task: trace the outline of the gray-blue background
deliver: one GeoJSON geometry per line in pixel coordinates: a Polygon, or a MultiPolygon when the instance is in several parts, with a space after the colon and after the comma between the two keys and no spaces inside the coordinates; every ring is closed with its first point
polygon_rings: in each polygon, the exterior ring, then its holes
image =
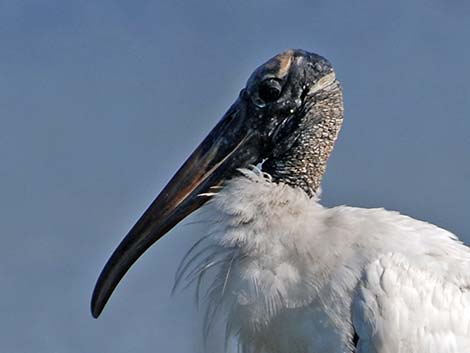
{"type": "Polygon", "coordinates": [[[93,320],[89,312],[89,299],[96,277],[113,249],[173,173],[234,100],[252,69],[278,52],[293,47],[317,52],[332,60],[345,91],[346,122],[323,184],[324,203],[395,209],[448,228],[469,242],[470,116],[470,4],[464,0],[336,1],[252,1],[122,1],[0,0],[0,207],[1,235],[0,258],[0,352],[50,353],[77,352],[196,352],[199,330],[191,292],[169,297],[175,267],[197,231],[195,226],[179,226],[140,260],[120,286],[99,320],[93,320]]]}

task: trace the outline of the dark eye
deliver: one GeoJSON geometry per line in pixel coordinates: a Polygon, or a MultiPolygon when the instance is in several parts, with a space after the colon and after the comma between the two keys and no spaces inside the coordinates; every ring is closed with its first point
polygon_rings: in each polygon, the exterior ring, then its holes
{"type": "Polygon", "coordinates": [[[276,80],[272,79],[268,79],[268,80],[263,81],[260,85],[258,89],[258,94],[259,98],[263,100],[266,103],[270,103],[275,101],[280,97],[281,93],[281,87],[280,83],[276,80]]]}

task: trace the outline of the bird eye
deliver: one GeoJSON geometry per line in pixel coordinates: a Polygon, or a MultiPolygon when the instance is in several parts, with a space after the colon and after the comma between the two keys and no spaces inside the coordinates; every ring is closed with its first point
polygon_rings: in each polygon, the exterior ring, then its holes
{"type": "Polygon", "coordinates": [[[270,79],[263,81],[260,85],[258,89],[258,94],[259,98],[263,100],[265,103],[269,103],[273,102],[279,98],[281,94],[282,89],[280,84],[277,80],[273,79],[270,79]]]}

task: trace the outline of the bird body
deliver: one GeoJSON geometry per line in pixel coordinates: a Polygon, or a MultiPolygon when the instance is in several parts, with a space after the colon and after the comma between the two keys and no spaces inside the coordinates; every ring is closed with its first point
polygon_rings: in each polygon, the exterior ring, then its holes
{"type": "Polygon", "coordinates": [[[238,98],[219,122],[178,171],[112,254],[98,279],[92,298],[92,315],[98,317],[116,286],[132,265],[146,250],[189,214],[204,205],[213,211],[213,229],[190,249],[182,261],[176,275],[176,287],[186,280],[196,285],[196,294],[205,289],[203,300],[206,306],[205,331],[207,338],[215,324],[225,329],[226,341],[235,338],[242,353],[470,353],[470,251],[453,234],[428,223],[382,209],[363,209],[343,206],[331,208],[323,208],[318,199],[320,183],[343,120],[342,91],[331,64],[321,56],[301,50],[289,50],[274,57],[254,71],[238,98]]]}
{"type": "Polygon", "coordinates": [[[366,209],[343,206],[331,208],[322,207],[316,198],[311,199],[300,189],[272,182],[269,175],[252,168],[229,182],[209,203],[215,222],[210,235],[193,248],[186,262],[198,263],[194,269],[186,268],[200,282],[209,268],[216,269],[216,276],[210,284],[207,299],[206,330],[218,320],[226,323],[227,337],[236,336],[242,353],[313,353],[317,352],[406,353],[462,353],[470,351],[470,251],[451,233],[428,223],[382,209],[366,209]]]}

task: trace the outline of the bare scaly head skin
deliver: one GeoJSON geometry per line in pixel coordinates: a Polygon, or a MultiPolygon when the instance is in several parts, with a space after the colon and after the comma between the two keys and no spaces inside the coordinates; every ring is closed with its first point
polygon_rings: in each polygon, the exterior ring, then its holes
{"type": "Polygon", "coordinates": [[[282,182],[295,187],[300,187],[311,196],[317,192],[320,186],[321,179],[325,171],[327,161],[332,151],[343,121],[343,104],[341,87],[335,76],[332,66],[327,60],[317,55],[300,50],[289,50],[276,56],[260,67],[254,72],[248,81],[247,88],[248,93],[255,105],[265,111],[263,124],[272,129],[269,152],[263,165],[263,170],[271,175],[275,181],[282,182]],[[272,102],[267,102],[260,97],[269,85],[279,88],[280,96],[272,102]]]}

